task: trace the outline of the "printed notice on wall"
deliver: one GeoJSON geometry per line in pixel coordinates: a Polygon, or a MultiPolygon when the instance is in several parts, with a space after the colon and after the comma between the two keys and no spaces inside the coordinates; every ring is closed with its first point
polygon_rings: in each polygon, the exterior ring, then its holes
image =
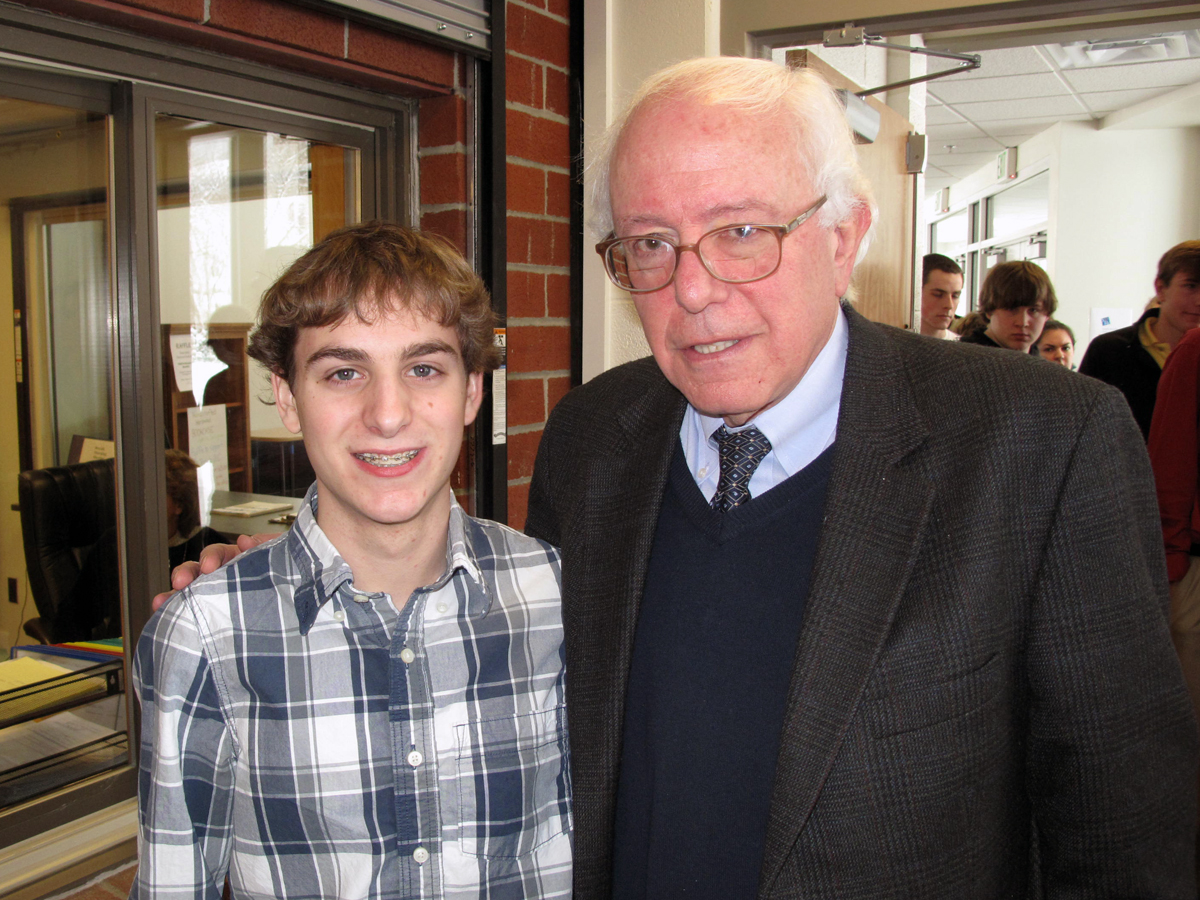
{"type": "Polygon", "coordinates": [[[115,458],[115,442],[107,440],[91,438],[74,434],[69,452],[68,460],[70,464],[115,458]]]}
{"type": "Polygon", "coordinates": [[[500,365],[492,374],[492,441],[493,445],[506,444],[506,438],[506,329],[495,329],[495,342],[501,353],[501,360],[500,365]]]}
{"type": "Polygon", "coordinates": [[[1094,339],[1100,335],[1116,329],[1125,327],[1131,324],[1139,318],[1140,313],[1137,309],[1120,307],[1116,308],[1102,307],[1093,307],[1090,311],[1090,339],[1094,339]]]}
{"type": "Polygon", "coordinates": [[[195,407],[187,409],[189,445],[189,455],[200,465],[211,461],[213,468],[213,481],[215,489],[229,491],[229,474],[226,423],[226,407],[222,403],[203,407],[195,407]]]}
{"type": "Polygon", "coordinates": [[[192,391],[192,338],[190,332],[183,334],[174,334],[170,336],[170,350],[177,391],[182,392],[192,391]]]}

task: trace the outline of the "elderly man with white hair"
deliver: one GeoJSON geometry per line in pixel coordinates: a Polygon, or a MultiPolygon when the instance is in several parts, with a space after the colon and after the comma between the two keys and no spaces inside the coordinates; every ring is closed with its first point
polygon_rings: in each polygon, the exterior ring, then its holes
{"type": "Polygon", "coordinates": [[[649,79],[611,130],[593,182],[605,237],[597,247],[612,281],[632,294],[654,357],[618,367],[570,393],[551,414],[537,459],[526,530],[562,548],[568,711],[572,746],[577,900],[595,898],[1196,897],[1192,860],[1197,731],[1167,631],[1165,573],[1152,484],[1140,434],[1118,392],[1034,360],[921,337],[866,321],[844,302],[875,211],[836,97],[816,76],[749,59],[702,59],[676,65],[649,79]]]}

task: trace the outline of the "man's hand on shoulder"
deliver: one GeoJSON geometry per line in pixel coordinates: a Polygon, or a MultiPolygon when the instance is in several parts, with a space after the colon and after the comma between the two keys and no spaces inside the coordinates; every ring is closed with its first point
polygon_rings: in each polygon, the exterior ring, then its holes
{"type": "Polygon", "coordinates": [[[265,542],[278,536],[275,532],[255,535],[239,535],[236,544],[214,544],[204,548],[201,553],[199,562],[186,561],[174,569],[171,574],[171,591],[158,594],[153,598],[152,609],[157,610],[176,592],[186,587],[202,574],[208,574],[237,558],[241,554],[265,542]]]}

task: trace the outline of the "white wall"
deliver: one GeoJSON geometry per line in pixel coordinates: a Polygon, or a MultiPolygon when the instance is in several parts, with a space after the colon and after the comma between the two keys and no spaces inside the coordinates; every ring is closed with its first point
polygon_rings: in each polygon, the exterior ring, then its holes
{"type": "MultiPolygon", "coordinates": [[[[627,99],[647,76],[674,62],[699,56],[716,55],[719,47],[720,0],[584,0],[584,79],[585,161],[590,164],[594,145],[627,99]]],[[[615,365],[650,353],[629,297],[608,283],[597,255],[590,248],[601,236],[594,236],[589,228],[585,233],[583,285],[583,377],[585,381],[615,365]]],[[[592,222],[592,205],[585,193],[585,223],[592,222]]]]}
{"type": "Polygon", "coordinates": [[[1096,130],[1088,123],[1061,123],[1055,126],[1059,138],[1051,185],[1051,251],[1053,255],[1053,278],[1060,303],[1060,317],[1074,328],[1081,349],[1089,338],[1089,314],[1092,307],[1131,307],[1139,313],[1154,291],[1153,282],[1159,256],[1177,242],[1200,237],[1200,208],[1196,200],[1200,177],[1200,129],[1096,130]]]}

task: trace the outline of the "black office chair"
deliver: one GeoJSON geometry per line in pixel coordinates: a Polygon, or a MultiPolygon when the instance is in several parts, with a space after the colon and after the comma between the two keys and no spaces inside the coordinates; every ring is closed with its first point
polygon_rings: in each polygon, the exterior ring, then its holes
{"type": "Polygon", "coordinates": [[[18,493],[27,576],[39,616],[24,623],[24,633],[44,644],[120,636],[121,627],[114,460],[108,459],[19,473],[18,493]]]}

